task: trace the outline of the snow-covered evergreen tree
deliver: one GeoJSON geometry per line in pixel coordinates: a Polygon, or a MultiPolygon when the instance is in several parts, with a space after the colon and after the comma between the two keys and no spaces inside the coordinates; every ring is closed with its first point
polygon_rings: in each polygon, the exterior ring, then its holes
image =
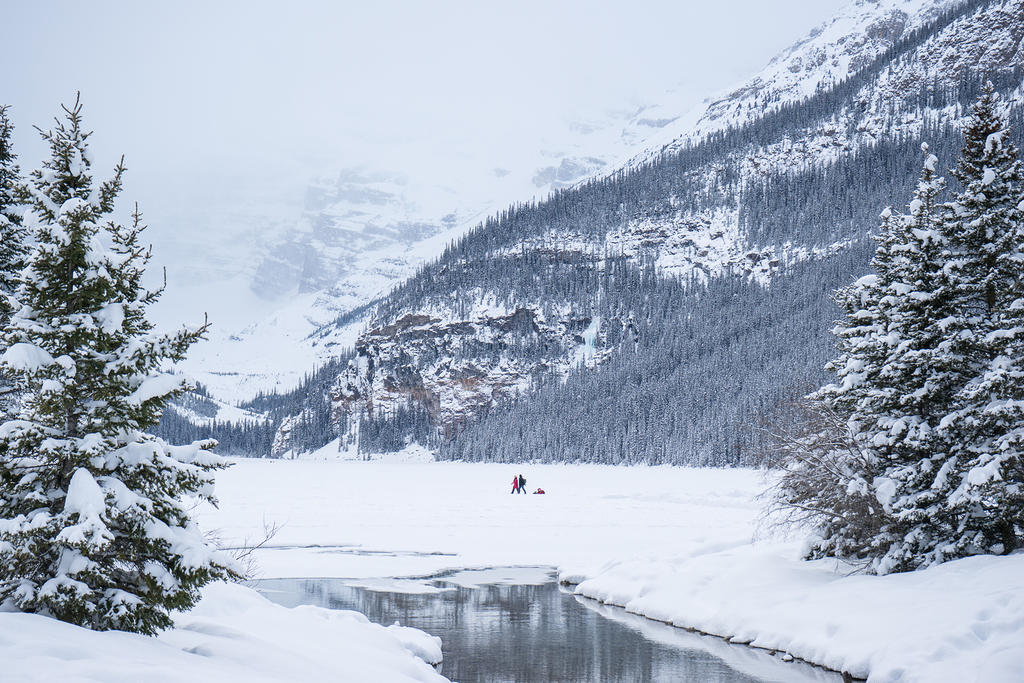
{"type": "Polygon", "coordinates": [[[176,448],[145,432],[158,421],[163,405],[182,391],[186,382],[167,371],[205,331],[206,325],[167,335],[154,333],[145,312],[160,292],[145,290],[141,281],[150,252],[138,242],[142,227],[137,209],[130,227],[109,219],[125,168],[119,163],[111,180],[94,185],[78,99],[53,130],[41,133],[52,155],[23,187],[31,205],[25,221],[36,241],[15,296],[19,305],[6,330],[0,367],[16,379],[23,394],[19,415],[0,426],[0,603],[25,611],[40,613],[97,630],[117,629],[152,634],[171,625],[170,611],[191,608],[205,582],[236,576],[232,560],[209,548],[182,499],[213,501],[213,472],[224,465],[203,442],[176,448]]]}
{"type": "Polygon", "coordinates": [[[832,555],[847,556],[863,555],[877,531],[878,523],[874,510],[879,506],[870,489],[877,456],[871,446],[875,415],[890,414],[895,407],[891,389],[881,378],[890,350],[890,341],[900,339],[890,319],[890,291],[896,282],[904,219],[887,207],[882,213],[872,273],[835,293],[835,299],[845,312],[847,320],[833,328],[842,354],[826,367],[836,373],[840,381],[824,388],[811,397],[813,414],[819,416],[811,423],[809,432],[788,440],[786,455],[798,461],[787,465],[788,476],[783,479],[781,492],[784,500],[793,504],[815,496],[812,516],[819,525],[818,540],[809,551],[812,556],[832,555]],[[842,495],[820,496],[823,491],[841,490],[842,495]],[[820,481],[822,470],[830,474],[826,481],[820,481]],[[818,480],[810,487],[804,485],[812,478],[818,480]]]}
{"type": "Polygon", "coordinates": [[[851,457],[826,460],[836,473],[828,490],[817,492],[801,485],[809,477],[797,467],[786,470],[778,493],[780,506],[813,511],[801,519],[812,522],[820,536],[809,552],[810,557],[835,556],[866,562],[875,573],[911,570],[971,554],[1009,552],[1020,546],[1024,533],[1024,294],[1024,201],[1021,166],[998,108],[998,99],[989,85],[964,128],[965,145],[956,176],[963,188],[954,201],[940,206],[943,181],[935,176],[936,158],[929,153],[908,214],[896,221],[887,210],[872,273],[839,294],[848,316],[836,329],[842,355],[829,366],[840,380],[815,393],[823,412],[836,415],[847,439],[806,438],[797,454],[832,443],[847,443],[851,457]]]}
{"type": "MultiPolygon", "coordinates": [[[[883,556],[914,527],[917,535],[934,536],[933,531],[922,528],[932,521],[899,514],[891,505],[908,490],[919,491],[915,466],[927,460],[934,445],[933,428],[945,413],[931,370],[935,334],[928,323],[941,314],[941,253],[943,238],[937,227],[938,196],[945,184],[936,174],[937,158],[924,146],[926,156],[921,177],[907,215],[896,215],[888,208],[884,211],[872,273],[837,293],[837,300],[846,312],[846,319],[834,329],[842,354],[828,366],[840,380],[813,394],[823,413],[839,416],[852,443],[844,449],[848,456],[829,459],[837,473],[835,485],[845,493],[838,497],[829,493],[829,506],[812,506],[829,512],[816,520],[820,538],[809,552],[812,557],[835,555],[864,560],[883,556]]],[[[799,486],[781,490],[783,502],[792,502],[799,486]]],[[[808,443],[821,444],[835,441],[818,437],[808,443]]],[[[803,490],[799,495],[815,495],[813,491],[803,490]]],[[[876,563],[877,572],[889,568],[876,563]]]]}
{"type": "Polygon", "coordinates": [[[1009,130],[996,93],[989,83],[965,126],[962,159],[954,173],[963,188],[948,206],[944,227],[950,242],[948,271],[956,303],[954,314],[943,321],[948,347],[957,349],[959,370],[966,374],[957,397],[957,406],[942,422],[941,428],[952,447],[935,487],[944,497],[944,512],[955,529],[942,551],[948,558],[987,552],[1007,553],[1024,544],[1024,279],[1024,175],[1018,151],[1009,139],[1009,130]]]}
{"type": "MultiPolygon", "coordinates": [[[[20,181],[20,172],[12,146],[13,127],[7,115],[8,105],[0,106],[0,327],[5,326],[13,310],[13,305],[10,298],[15,289],[17,278],[23,267],[26,253],[26,241],[17,189],[20,181]]],[[[0,420],[8,415],[17,398],[16,391],[9,379],[0,372],[0,420]]]]}
{"type": "Polygon", "coordinates": [[[948,241],[942,230],[940,199],[945,183],[936,173],[937,158],[924,146],[926,157],[922,173],[903,223],[895,277],[885,300],[890,317],[886,338],[890,349],[880,373],[888,403],[867,412],[867,419],[873,418],[875,430],[866,435],[876,454],[876,465],[872,473],[871,490],[882,507],[878,532],[869,542],[864,556],[872,558],[872,570],[882,573],[907,570],[941,560],[934,551],[950,534],[948,519],[937,513],[941,497],[931,486],[951,445],[936,428],[951,408],[959,382],[949,369],[945,330],[939,321],[948,319],[953,302],[945,262],[948,241]]]}
{"type": "Polygon", "coordinates": [[[20,180],[20,172],[12,146],[13,127],[7,115],[8,105],[0,106],[0,324],[4,323],[12,311],[6,297],[13,293],[16,277],[22,268],[26,250],[25,243],[25,232],[21,225],[22,219],[16,190],[20,180]]]}

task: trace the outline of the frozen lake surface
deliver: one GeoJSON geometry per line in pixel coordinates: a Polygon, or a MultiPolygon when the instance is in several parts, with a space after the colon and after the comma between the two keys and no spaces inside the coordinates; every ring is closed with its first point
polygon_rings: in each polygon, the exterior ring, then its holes
{"type": "MultiPolygon", "coordinates": [[[[900,682],[1020,681],[1024,646],[1024,551],[1005,557],[975,557],[908,574],[872,577],[832,561],[801,562],[802,535],[778,533],[760,519],[767,482],[759,471],[684,468],[490,464],[323,461],[240,460],[217,477],[221,508],[203,507],[200,522],[230,547],[259,544],[268,526],[279,531],[253,555],[257,578],[336,577],[384,592],[438,592],[439,588],[414,577],[439,577],[482,567],[558,567],[562,579],[578,584],[574,592],[654,619],[779,651],[861,677],[900,682]],[[509,481],[520,472],[546,495],[510,495],[509,481]]],[[[740,672],[764,680],[793,681],[793,667],[772,676],[733,665],[736,651],[759,653],[756,662],[781,662],[754,649],[738,648],[711,638],[729,651],[718,655],[740,672]]],[[[507,583],[529,584],[519,577],[507,583]]]]}
{"type": "Polygon", "coordinates": [[[267,524],[280,527],[274,538],[255,554],[262,578],[436,576],[445,571],[482,567],[549,566],[599,568],[609,561],[648,555],[660,560],[666,555],[749,545],[760,506],[754,498],[765,486],[760,473],[749,470],[705,470],[684,468],[539,465],[512,467],[496,464],[281,461],[241,459],[217,477],[220,509],[204,506],[200,522],[233,546],[259,542],[267,524]],[[529,489],[545,488],[547,495],[510,495],[509,482],[517,472],[527,477],[529,489]]]}
{"type": "Polygon", "coordinates": [[[258,582],[257,588],[272,600],[289,607],[304,604],[360,611],[377,623],[417,627],[442,638],[444,658],[441,673],[452,680],[467,683],[500,681],[561,682],[621,681],[638,682],[683,681],[718,683],[746,683],[768,681],[842,681],[840,676],[802,664],[783,662],[765,652],[670,627],[578,596],[555,582],[552,572],[542,569],[491,570],[459,572],[433,580],[276,579],[258,582]]]}

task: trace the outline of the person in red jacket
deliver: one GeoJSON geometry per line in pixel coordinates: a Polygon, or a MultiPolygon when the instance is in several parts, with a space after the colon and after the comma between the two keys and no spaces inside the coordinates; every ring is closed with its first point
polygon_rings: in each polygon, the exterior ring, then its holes
{"type": "Polygon", "coordinates": [[[511,493],[514,494],[518,492],[519,488],[519,481],[520,477],[517,475],[513,477],[513,481],[511,493]]]}

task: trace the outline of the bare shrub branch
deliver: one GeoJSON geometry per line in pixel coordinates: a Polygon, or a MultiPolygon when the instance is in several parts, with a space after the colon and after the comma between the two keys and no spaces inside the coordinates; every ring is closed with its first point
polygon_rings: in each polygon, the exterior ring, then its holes
{"type": "Polygon", "coordinates": [[[226,545],[219,530],[212,530],[205,533],[207,542],[218,549],[227,553],[234,559],[240,568],[240,573],[246,582],[258,579],[258,566],[255,559],[255,552],[265,547],[274,539],[283,527],[283,524],[264,519],[262,531],[257,542],[252,542],[247,537],[242,545],[234,546],[226,545]]]}
{"type": "Polygon", "coordinates": [[[792,421],[785,425],[766,428],[768,446],[762,460],[776,481],[763,495],[768,500],[761,521],[762,525],[772,530],[798,530],[812,534],[812,543],[807,552],[808,559],[832,556],[855,562],[864,560],[870,544],[884,521],[884,513],[863,476],[875,467],[874,454],[855,437],[853,426],[824,403],[805,399],[794,406],[792,421]]]}

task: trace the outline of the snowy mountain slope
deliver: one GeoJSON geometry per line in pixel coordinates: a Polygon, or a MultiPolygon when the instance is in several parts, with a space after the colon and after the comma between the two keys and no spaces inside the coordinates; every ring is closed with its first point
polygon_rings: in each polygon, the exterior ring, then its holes
{"type": "MultiPolygon", "coordinates": [[[[612,163],[647,144],[648,139],[689,107],[685,94],[669,90],[659,106],[612,110],[572,121],[536,140],[536,149],[522,149],[512,158],[488,159],[486,151],[458,149],[429,150],[418,155],[429,159],[445,157],[446,172],[412,166],[402,173],[364,166],[343,169],[333,177],[320,179],[307,188],[304,207],[293,228],[272,232],[278,237],[253,243],[254,255],[243,274],[250,292],[235,298],[252,300],[251,309],[263,312],[254,320],[214,328],[209,341],[197,348],[186,364],[188,371],[226,401],[248,399],[260,391],[289,391],[308,369],[355,342],[356,325],[309,337],[345,314],[387,294],[389,290],[443,252],[447,244],[507,205],[542,197],[593,176],[612,163]]],[[[413,163],[418,154],[412,153],[403,163],[413,163]]]]}
{"type": "MultiPolygon", "coordinates": [[[[813,167],[831,164],[877,142],[881,137],[920,136],[929,122],[958,120],[963,114],[962,106],[922,106],[904,101],[906,93],[958,83],[975,75],[1024,64],[1024,2],[982,3],[883,1],[857,2],[831,22],[773,60],[765,72],[740,89],[708,106],[694,127],[664,147],[666,155],[676,152],[708,133],[742,125],[752,111],[771,111],[780,105],[819,91],[822,84],[837,82],[850,76],[850,69],[869,66],[872,60],[951,8],[982,5],[978,12],[967,12],[907,54],[881,66],[877,79],[858,89],[851,102],[769,144],[749,145],[723,159],[717,169],[699,171],[711,191],[727,162],[741,178],[749,180],[779,174],[797,174],[813,167]],[[750,105],[767,99],[774,103],[763,109],[750,105]],[[809,72],[806,83],[798,79],[803,64],[809,72]],[[824,38],[837,36],[833,43],[823,43],[824,38]]],[[[727,268],[747,268],[764,282],[778,264],[834,252],[850,240],[818,245],[754,245],[742,235],[738,207],[725,206],[696,214],[683,210],[636,218],[607,236],[605,247],[636,255],[644,249],[656,248],[658,268],[667,275],[716,274],[727,268]]],[[[655,150],[647,150],[618,167],[630,168],[650,159],[655,150]]],[[[1021,101],[1020,88],[1011,89],[1010,102],[1021,101]]]]}
{"type": "MultiPolygon", "coordinates": [[[[473,315],[474,303],[493,296],[510,310],[574,330],[574,320],[590,322],[611,279],[596,274],[597,298],[549,291],[579,283],[622,259],[698,285],[720,277],[752,279],[764,285],[806,261],[823,274],[838,255],[855,247],[863,253],[866,235],[892,187],[873,178],[871,192],[828,176],[870,174],[867,159],[896,165],[902,183],[912,181],[918,153],[907,138],[933,134],[946,152],[955,145],[955,125],[978,69],[1003,73],[1002,87],[1012,95],[1019,89],[1021,0],[997,2],[858,2],[813,36],[784,53],[746,87],[707,107],[692,131],[668,147],[681,156],[657,157],[660,147],[635,157],[624,166],[634,173],[607,177],[602,183],[584,183],[557,201],[512,213],[472,235],[384,301],[370,329],[356,341],[358,357],[337,385],[334,417],[353,431],[366,421],[392,421],[394,430],[403,430],[398,414],[402,405],[425,408],[442,436],[460,430],[467,417],[508,398],[508,387],[526,387],[537,374],[557,368],[564,376],[584,342],[577,334],[554,344],[536,330],[498,344],[473,315]],[[815,197],[800,196],[812,214],[793,214],[792,206],[765,214],[762,208],[815,182],[824,183],[850,207],[835,226],[814,215],[815,197]],[[404,351],[410,343],[393,324],[430,309],[430,316],[418,320],[415,345],[428,344],[430,352],[404,351]],[[537,275],[501,280],[517,259],[520,269],[538,268],[537,275]],[[550,288],[546,299],[533,298],[530,281],[538,278],[550,288]],[[468,364],[472,367],[472,395],[458,391],[468,364]],[[452,347],[449,331],[458,328],[471,336],[452,347]],[[466,284],[439,298],[440,281],[466,284]],[[601,208],[615,193],[629,200],[601,208]],[[390,406],[382,418],[372,411],[379,405],[390,406]],[[530,229],[516,228],[516,221],[527,221],[530,229]]],[[[641,302],[623,304],[620,294],[618,313],[604,314],[597,344],[606,352],[620,342],[634,315],[643,315],[641,302]]]]}
{"type": "Polygon", "coordinates": [[[966,4],[965,0],[857,0],[848,5],[831,20],[814,29],[810,34],[773,58],[764,70],[755,77],[717,97],[709,98],[706,106],[698,108],[666,126],[644,151],[613,168],[641,164],[667,152],[673,152],[712,133],[739,126],[785,105],[802,100],[859,72],[905,37],[946,13],[966,4]]]}
{"type": "Polygon", "coordinates": [[[226,400],[246,399],[261,390],[285,390],[295,385],[305,369],[329,357],[333,349],[353,343],[351,330],[342,332],[328,345],[307,341],[308,335],[342,315],[381,296],[442,252],[447,243],[508,204],[544,197],[550,192],[579,184],[646,150],[659,149],[663,138],[673,139],[679,127],[692,119],[692,95],[682,85],[665,91],[656,102],[644,106],[604,111],[581,117],[538,136],[534,143],[515,150],[480,150],[446,140],[443,145],[406,149],[400,158],[383,158],[374,166],[364,165],[344,168],[306,188],[304,206],[291,228],[281,228],[279,219],[269,238],[253,239],[247,232],[234,235],[234,242],[251,246],[252,255],[238,260],[246,265],[237,275],[245,282],[225,284],[225,288],[243,286],[252,290],[246,295],[230,295],[228,299],[249,301],[245,307],[261,312],[240,324],[222,311],[210,339],[188,363],[191,372],[226,400]]]}
{"type": "MultiPolygon", "coordinates": [[[[958,3],[948,0],[884,0],[856,3],[774,59],[761,74],[734,91],[692,111],[687,95],[679,89],[669,89],[657,103],[631,110],[610,111],[570,123],[539,138],[535,149],[521,149],[509,158],[482,159],[479,150],[448,148],[413,150],[403,159],[404,172],[365,166],[344,169],[307,187],[305,206],[295,226],[258,248],[246,276],[258,297],[252,308],[268,312],[241,326],[227,324],[189,362],[190,371],[225,399],[245,399],[260,390],[285,390],[296,384],[304,369],[329,357],[333,349],[353,343],[351,330],[340,332],[329,345],[306,340],[309,335],[339,316],[381,296],[442,252],[447,243],[502,207],[584,182],[588,178],[640,164],[710,132],[736,125],[812,93],[849,75],[943,10],[958,3]],[[410,159],[444,159],[445,171],[439,174],[436,168],[409,166],[410,159]],[[215,376],[203,369],[217,368],[215,376]]],[[[713,262],[742,263],[747,250],[732,244],[729,255],[713,262]]],[[[636,243],[623,235],[624,249],[636,249],[636,243]]],[[[665,264],[678,273],[684,268],[665,264]]]]}
{"type": "Polygon", "coordinates": [[[957,21],[949,30],[941,32],[915,52],[912,58],[902,60],[885,70],[876,89],[875,105],[898,98],[901,93],[930,82],[953,81],[970,77],[972,73],[988,73],[1012,65],[1020,66],[1024,61],[1024,7],[1018,2],[991,3],[979,11],[957,21]]]}
{"type": "MultiPolygon", "coordinates": [[[[617,450],[644,459],[735,463],[750,436],[738,436],[746,424],[815,383],[829,354],[827,330],[833,316],[826,294],[864,269],[879,207],[904,200],[919,169],[919,138],[926,136],[942,159],[951,158],[958,144],[956,124],[977,89],[981,71],[994,78],[1018,117],[1022,68],[1020,31],[1024,0],[941,2],[855,2],[833,21],[777,58],[749,85],[687,117],[660,116],[650,108],[631,114],[632,131],[660,126],[675,151],[662,154],[663,141],[607,170],[544,201],[511,208],[456,241],[436,263],[429,261],[465,228],[457,226],[409,249],[426,265],[418,271],[407,257],[409,278],[392,291],[388,276],[341,279],[316,316],[308,315],[318,296],[295,302],[303,314],[277,320],[280,346],[261,346],[266,329],[237,336],[235,348],[267,348],[263,368],[275,368],[275,354],[288,355],[297,377],[304,365],[354,344],[358,356],[331,389],[331,418],[347,442],[368,450],[401,446],[414,432],[456,458],[501,457],[508,443],[536,438],[541,445],[573,431],[573,421],[598,420],[616,444],[571,455],[586,458],[617,450]],[[636,414],[624,391],[590,415],[594,401],[578,399],[619,375],[640,387],[645,414],[636,414]],[[544,323],[497,331],[511,315],[544,323]],[[336,317],[346,296],[353,306],[372,298],[375,305],[336,317]],[[577,358],[602,360],[599,373],[581,372],[577,358]],[[653,443],[632,443],[616,429],[637,430],[653,443]],[[520,392],[536,392],[544,400],[514,401],[520,392]],[[522,432],[522,419],[549,436],[522,432]],[[545,407],[532,417],[521,414],[531,403],[545,407]],[[301,325],[315,333],[294,345],[301,325]],[[422,436],[424,413],[434,434],[422,436]],[[678,134],[688,120],[696,132],[678,134]],[[560,376],[563,389],[543,378],[560,376]]],[[[228,394],[247,381],[251,390],[281,383],[279,374],[238,368],[239,375],[214,378],[228,394]]],[[[279,433],[278,450],[302,451],[322,443],[293,443],[279,433]]],[[[580,450],[589,433],[583,432],[560,448],[565,452],[580,450]]],[[[387,262],[399,273],[401,257],[387,262]]],[[[366,273],[380,266],[368,258],[366,273]]]]}

